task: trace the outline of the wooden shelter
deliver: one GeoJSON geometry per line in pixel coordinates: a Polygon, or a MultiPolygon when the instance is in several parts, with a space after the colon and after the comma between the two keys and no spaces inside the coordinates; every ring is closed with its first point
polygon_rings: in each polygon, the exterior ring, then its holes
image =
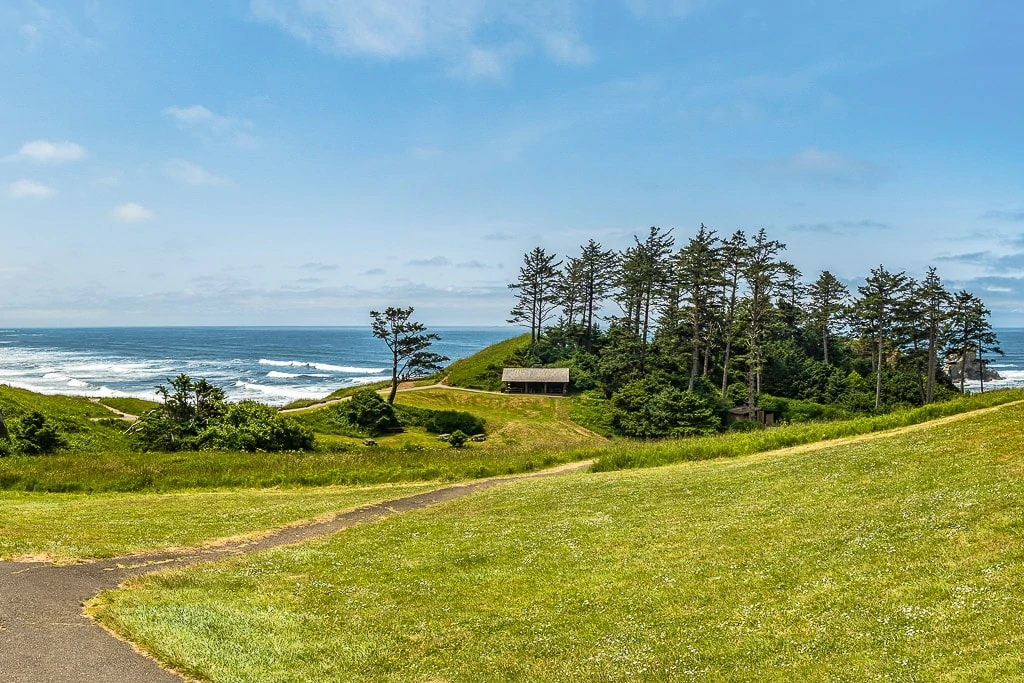
{"type": "Polygon", "coordinates": [[[541,394],[550,394],[567,395],[570,376],[568,368],[504,368],[502,374],[502,380],[505,392],[510,393],[541,394]]]}
{"type": "Polygon", "coordinates": [[[729,409],[730,418],[732,422],[747,421],[753,421],[758,422],[766,426],[772,426],[775,422],[775,411],[760,407],[750,408],[746,405],[729,409]]]}

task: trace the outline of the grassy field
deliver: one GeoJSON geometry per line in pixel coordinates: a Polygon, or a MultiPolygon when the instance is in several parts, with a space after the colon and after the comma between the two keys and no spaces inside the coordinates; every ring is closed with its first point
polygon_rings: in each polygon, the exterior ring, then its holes
{"type": "Polygon", "coordinates": [[[133,580],[124,590],[104,594],[91,610],[99,619],[185,673],[210,681],[604,680],[1004,680],[1024,677],[1024,543],[1024,405],[1014,405],[951,423],[839,446],[645,469],[518,482],[437,507],[356,528],[315,543],[133,580]]]}
{"type": "Polygon", "coordinates": [[[27,556],[59,562],[122,555],[141,551],[183,546],[195,546],[219,539],[249,535],[325,514],[427,490],[432,486],[422,484],[353,488],[332,487],[285,490],[244,490],[163,494],[44,494],[0,492],[0,560],[27,556]]]}

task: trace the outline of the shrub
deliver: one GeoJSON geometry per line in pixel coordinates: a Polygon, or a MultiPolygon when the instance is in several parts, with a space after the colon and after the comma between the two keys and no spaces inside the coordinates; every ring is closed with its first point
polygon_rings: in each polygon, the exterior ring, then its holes
{"type": "Polygon", "coordinates": [[[312,430],[296,422],[283,417],[272,407],[253,401],[244,401],[228,406],[223,418],[210,425],[199,437],[200,445],[205,448],[246,451],[253,452],[260,451],[307,450],[313,448],[314,438],[312,430]]]}
{"type": "Polygon", "coordinates": [[[469,440],[469,436],[460,430],[456,430],[451,433],[448,440],[450,447],[458,449],[463,447],[464,444],[469,440]]]}
{"type": "Polygon", "coordinates": [[[341,413],[345,420],[357,428],[367,431],[371,435],[380,435],[401,427],[392,406],[373,390],[367,389],[353,394],[351,399],[343,405],[341,413]]]}
{"type": "Polygon", "coordinates": [[[41,413],[35,411],[24,416],[14,424],[13,430],[18,450],[29,455],[34,455],[52,453],[66,444],[66,440],[62,434],[58,425],[41,413]]]}
{"type": "Polygon", "coordinates": [[[651,378],[630,382],[613,395],[613,426],[623,435],[644,438],[704,435],[714,433],[721,425],[720,407],[714,398],[692,391],[682,391],[670,385],[662,385],[651,378]]]}
{"type": "Polygon", "coordinates": [[[459,411],[432,411],[432,415],[428,419],[424,425],[427,431],[433,433],[454,433],[459,431],[470,435],[484,432],[484,420],[467,412],[459,411]]]}

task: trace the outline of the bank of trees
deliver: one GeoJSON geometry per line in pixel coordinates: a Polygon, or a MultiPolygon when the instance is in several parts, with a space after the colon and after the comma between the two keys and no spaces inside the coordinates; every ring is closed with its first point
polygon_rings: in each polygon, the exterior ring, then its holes
{"type": "Polygon", "coordinates": [[[881,265],[871,269],[854,292],[828,270],[808,277],[786,258],[786,246],[760,230],[750,236],[739,230],[725,237],[702,224],[691,237],[680,239],[671,231],[653,227],[622,251],[608,250],[592,239],[575,255],[560,257],[538,247],[525,254],[518,280],[510,285],[517,298],[509,321],[531,328],[531,345],[521,362],[571,365],[576,388],[601,391],[616,411],[613,422],[621,432],[642,436],[699,433],[713,428],[704,408],[713,408],[720,417],[727,408],[786,400],[826,405],[849,412],[877,412],[904,405],[919,405],[950,397],[958,390],[942,366],[948,355],[962,363],[960,391],[971,360],[1000,352],[983,303],[971,293],[948,291],[933,268],[919,280],[881,265]]]}

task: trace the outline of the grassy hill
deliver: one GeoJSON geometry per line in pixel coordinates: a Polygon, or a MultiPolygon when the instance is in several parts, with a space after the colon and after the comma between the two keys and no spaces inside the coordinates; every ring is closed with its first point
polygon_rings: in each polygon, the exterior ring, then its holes
{"type": "Polygon", "coordinates": [[[515,353],[529,346],[529,335],[521,335],[490,346],[468,357],[455,361],[439,374],[449,386],[492,391],[501,390],[501,372],[515,353]]]}
{"type": "Polygon", "coordinates": [[[1024,568],[1020,539],[1024,525],[1024,406],[1020,403],[950,422],[852,443],[653,468],[518,482],[419,512],[360,527],[315,543],[132,580],[125,589],[106,594],[94,610],[102,621],[189,675],[211,680],[287,681],[323,680],[344,671],[348,680],[845,680],[1004,680],[1024,676],[1024,596],[1018,583],[1024,568]]]}
{"type": "Polygon", "coordinates": [[[49,396],[0,384],[0,408],[8,421],[12,422],[32,412],[39,412],[56,422],[67,439],[70,451],[98,452],[126,447],[127,442],[123,433],[127,424],[113,413],[99,404],[83,397],[59,396],[49,396]]]}

